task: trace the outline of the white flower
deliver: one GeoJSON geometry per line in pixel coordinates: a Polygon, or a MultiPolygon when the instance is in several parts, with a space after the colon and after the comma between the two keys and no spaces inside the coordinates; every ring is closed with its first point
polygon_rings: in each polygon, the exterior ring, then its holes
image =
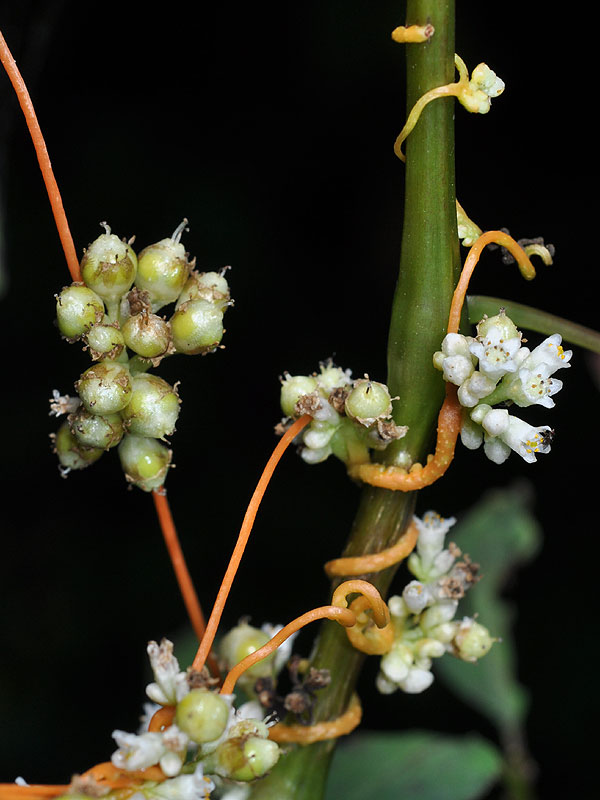
{"type": "Polygon", "coordinates": [[[146,693],[151,700],[162,705],[176,705],[189,691],[189,687],[186,674],[180,671],[178,662],[173,653],[173,643],[163,637],[160,646],[154,641],[149,642],[147,649],[155,679],[154,683],[149,684],[146,688],[146,693]]]}
{"type": "Polygon", "coordinates": [[[411,694],[416,694],[421,693],[429,687],[433,683],[434,677],[432,673],[428,670],[414,666],[410,669],[406,678],[399,682],[399,687],[405,692],[411,694]]]}
{"type": "Polygon", "coordinates": [[[562,389],[562,381],[550,377],[555,370],[552,366],[542,362],[531,368],[527,367],[528,358],[524,366],[520,368],[517,375],[509,384],[506,390],[510,398],[520,407],[525,407],[536,404],[549,408],[554,407],[555,403],[550,397],[562,389]]]}
{"type": "Polygon", "coordinates": [[[410,669],[413,664],[413,655],[410,649],[406,646],[398,643],[392,647],[392,649],[381,658],[380,666],[383,674],[387,680],[398,684],[407,677],[410,669]]]}
{"type": "Polygon", "coordinates": [[[490,394],[496,386],[495,382],[479,371],[475,371],[460,387],[457,394],[460,404],[466,407],[474,407],[483,398],[490,394]]]}
{"type": "Polygon", "coordinates": [[[165,781],[146,791],[146,796],[152,798],[157,798],[161,800],[207,800],[214,789],[215,785],[212,780],[204,776],[202,763],[199,762],[193,774],[189,775],[182,775],[165,781]]]}
{"type": "Polygon", "coordinates": [[[453,517],[445,519],[433,511],[427,511],[421,519],[414,517],[414,521],[419,531],[416,548],[416,552],[411,555],[408,564],[410,570],[419,580],[426,581],[435,579],[446,572],[453,564],[454,558],[448,550],[444,550],[444,539],[449,529],[457,520],[453,517]]]}
{"type": "Polygon", "coordinates": [[[417,580],[413,580],[407,584],[402,593],[402,596],[408,609],[414,614],[419,614],[425,607],[431,603],[433,599],[427,585],[417,580]]]}
{"type": "Polygon", "coordinates": [[[468,417],[464,417],[463,420],[460,433],[462,445],[469,449],[474,450],[478,448],[482,443],[483,439],[483,431],[481,425],[477,424],[468,417]]]}
{"type": "Polygon", "coordinates": [[[487,328],[485,335],[478,337],[477,341],[470,346],[471,353],[479,359],[478,369],[492,381],[497,382],[502,376],[508,373],[513,373],[518,369],[514,357],[521,347],[521,337],[518,335],[508,338],[501,326],[492,325],[487,328]]]}
{"type": "Polygon", "coordinates": [[[523,364],[524,367],[533,370],[539,364],[544,363],[551,367],[553,372],[560,368],[566,368],[570,367],[569,362],[572,356],[572,351],[565,351],[561,345],[562,337],[558,334],[554,334],[547,338],[531,352],[523,364]]]}
{"type": "Polygon", "coordinates": [[[158,763],[165,751],[161,734],[152,732],[138,735],[115,729],[112,734],[119,748],[111,757],[112,762],[117,768],[132,771],[145,769],[158,763]]]}
{"type": "Polygon", "coordinates": [[[313,422],[304,433],[303,440],[305,446],[313,450],[321,449],[326,447],[336,432],[338,426],[327,423],[313,422]]]}
{"type": "Polygon", "coordinates": [[[474,360],[468,348],[473,339],[454,332],[446,335],[442,343],[441,350],[434,353],[433,362],[435,367],[443,371],[444,380],[459,386],[474,372],[474,360]]]}
{"type": "Polygon", "coordinates": [[[49,399],[50,408],[49,415],[58,417],[64,414],[68,414],[73,412],[78,408],[81,403],[80,397],[72,397],[68,395],[60,395],[58,390],[54,389],[52,392],[52,398],[49,399]]]}
{"type": "MultiPolygon", "coordinates": [[[[536,462],[536,454],[549,452],[551,448],[552,431],[550,426],[534,427],[517,417],[509,415],[509,423],[507,428],[499,437],[509,448],[516,452],[528,463],[536,462]]],[[[484,448],[488,455],[488,442],[484,448]]]]}
{"type": "Polygon", "coordinates": [[[509,414],[507,409],[492,409],[486,414],[481,421],[481,425],[489,436],[495,437],[501,434],[507,429],[509,422],[509,414]]]}
{"type": "Polygon", "coordinates": [[[500,438],[486,436],[484,446],[484,451],[487,457],[496,464],[501,464],[508,459],[512,449],[500,438]]]}

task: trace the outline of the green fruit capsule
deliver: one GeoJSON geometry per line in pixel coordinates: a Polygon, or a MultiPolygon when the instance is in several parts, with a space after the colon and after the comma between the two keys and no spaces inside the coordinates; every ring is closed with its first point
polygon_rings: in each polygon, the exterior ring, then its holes
{"type": "Polygon", "coordinates": [[[99,459],[104,451],[102,448],[92,447],[88,447],[79,442],[77,438],[72,433],[68,422],[64,422],[58,430],[54,438],[54,449],[57,455],[64,474],[71,470],[84,469],[99,459]]]}
{"type": "Polygon", "coordinates": [[[224,332],[223,325],[223,312],[215,305],[203,299],[199,298],[184,303],[175,313],[171,319],[171,326],[173,338],[173,344],[177,352],[191,355],[198,354],[206,354],[215,350],[222,338],[224,332]]]}
{"type": "Polygon", "coordinates": [[[311,376],[293,376],[286,374],[281,387],[280,402],[283,413],[288,417],[292,417],[296,415],[295,406],[299,399],[306,394],[310,394],[316,390],[318,386],[317,379],[311,376]]]}
{"type": "Polygon", "coordinates": [[[144,358],[153,359],[160,358],[167,354],[171,345],[171,331],[169,323],[157,315],[143,311],[128,318],[122,326],[122,332],[126,345],[135,353],[144,358]]]}
{"type": "Polygon", "coordinates": [[[171,459],[171,451],[154,438],[150,438],[132,435],[126,435],[121,442],[118,449],[121,464],[128,482],[132,483],[145,491],[150,492],[162,486],[166,478],[171,459]]]}
{"type": "Polygon", "coordinates": [[[140,436],[162,438],[173,433],[180,409],[180,401],[176,390],[169,384],[161,378],[155,375],[143,373],[132,378],[132,391],[129,403],[123,410],[121,414],[128,432],[140,436]]]}
{"type": "MultiPolygon", "coordinates": [[[[234,666],[267,643],[271,637],[265,632],[244,622],[231,629],[223,638],[219,648],[220,654],[230,668],[234,666]]],[[[251,679],[252,684],[260,677],[272,676],[273,668],[272,664],[275,654],[273,653],[255,664],[243,673],[242,680],[251,679]]]]}
{"type": "Polygon", "coordinates": [[[121,441],[124,431],[123,420],[119,414],[101,415],[91,413],[83,407],[79,407],[75,412],[69,415],[68,420],[71,431],[81,445],[107,450],[117,445],[121,441]]]}
{"type": "Polygon", "coordinates": [[[222,735],[229,719],[230,708],[227,702],[219,695],[204,689],[192,689],[179,703],[176,708],[175,721],[178,727],[194,741],[198,743],[206,743],[214,741],[222,735]]]}
{"type": "Polygon", "coordinates": [[[139,255],[136,285],[139,289],[148,291],[152,304],[153,310],[157,311],[161,307],[177,300],[188,278],[190,271],[190,266],[184,246],[180,242],[181,235],[187,224],[187,219],[184,219],[180,226],[176,229],[171,238],[164,239],[143,249],[139,255]]]}
{"type": "Polygon", "coordinates": [[[229,738],[218,746],[215,754],[216,760],[215,771],[221,776],[237,781],[251,781],[264,775],[273,768],[279,759],[280,749],[276,742],[261,737],[252,736],[229,738]]]}
{"type": "Polygon", "coordinates": [[[71,286],[65,287],[57,297],[57,321],[59,329],[62,335],[71,340],[79,339],[91,326],[102,320],[104,313],[104,305],[100,297],[91,289],[80,284],[72,284],[71,286]]]}
{"type": "Polygon", "coordinates": [[[203,299],[215,305],[224,312],[230,303],[230,292],[228,283],[222,272],[208,272],[204,273],[192,273],[179,296],[176,306],[177,309],[186,302],[199,298],[203,299]]]}
{"type": "Polygon", "coordinates": [[[87,332],[84,337],[86,343],[88,347],[93,360],[105,358],[111,360],[118,358],[124,350],[125,342],[123,335],[116,324],[102,323],[96,323],[87,332]]]}
{"type": "Polygon", "coordinates": [[[90,413],[104,415],[116,413],[122,410],[129,402],[131,395],[131,377],[128,368],[120,363],[108,360],[104,360],[94,365],[84,372],[75,387],[83,403],[90,413]]]}
{"type": "Polygon", "coordinates": [[[137,264],[137,258],[131,246],[110,232],[110,227],[105,223],[101,223],[106,232],[89,245],[81,262],[81,268],[83,279],[86,285],[95,291],[98,295],[109,303],[115,303],[130,289],[136,276],[137,264]]]}
{"type": "Polygon", "coordinates": [[[392,409],[391,397],[386,385],[368,379],[358,380],[346,399],[345,404],[345,410],[347,415],[367,427],[371,425],[378,419],[386,418],[390,416],[392,409]]]}

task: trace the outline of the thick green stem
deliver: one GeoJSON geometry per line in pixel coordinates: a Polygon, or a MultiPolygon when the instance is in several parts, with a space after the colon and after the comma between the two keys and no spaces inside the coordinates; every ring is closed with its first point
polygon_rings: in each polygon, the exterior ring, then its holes
{"type": "MultiPolygon", "coordinates": [[[[402,462],[407,451],[411,460],[424,458],[430,446],[444,389],[439,372],[432,367],[432,358],[445,334],[450,303],[459,268],[458,243],[456,224],[454,177],[453,99],[440,99],[428,105],[407,142],[406,207],[399,278],[393,306],[388,352],[389,384],[393,394],[401,395],[394,413],[397,422],[409,426],[409,434],[391,452],[391,459],[402,462]]],[[[433,23],[436,32],[427,44],[408,45],[408,110],[425,91],[454,80],[454,3],[447,0],[408,0],[407,25],[433,23]]],[[[356,555],[378,551],[395,543],[403,533],[413,513],[416,495],[367,487],[362,492],[359,509],[343,555],[356,555]]],[[[252,794],[253,800],[322,800],[328,766],[336,741],[328,741],[290,750],[267,778],[257,783],[252,794]]],[[[320,691],[315,709],[315,720],[334,719],[343,713],[354,690],[365,656],[351,647],[343,628],[328,621],[322,626],[312,659],[313,666],[330,670],[332,681],[327,689],[320,691]]],[[[368,577],[385,597],[397,568],[393,567],[368,577]]]]}

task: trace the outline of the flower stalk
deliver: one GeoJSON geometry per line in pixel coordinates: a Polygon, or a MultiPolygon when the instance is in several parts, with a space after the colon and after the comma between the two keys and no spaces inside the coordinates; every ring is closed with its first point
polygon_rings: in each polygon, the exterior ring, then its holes
{"type": "MultiPolygon", "coordinates": [[[[425,459],[434,437],[437,417],[444,395],[444,386],[432,364],[432,355],[445,335],[452,295],[460,270],[459,247],[455,208],[453,98],[444,98],[428,105],[408,140],[406,149],[405,210],[399,277],[394,299],[388,346],[388,383],[391,393],[400,397],[394,404],[394,420],[409,427],[406,436],[391,444],[385,451],[385,462],[403,465],[425,459]]],[[[451,82],[454,75],[454,3],[443,0],[408,0],[406,25],[432,23],[436,32],[425,44],[407,44],[407,97],[408,111],[427,90],[451,82]]],[[[414,492],[395,492],[368,486],[363,489],[358,510],[343,556],[354,556],[376,552],[394,545],[403,537],[412,518],[416,496],[414,492]]],[[[323,797],[327,771],[336,741],[332,740],[296,748],[282,758],[271,774],[253,788],[252,800],[317,800],[323,797]]],[[[352,698],[365,656],[350,646],[347,636],[338,624],[324,622],[311,660],[314,668],[331,670],[331,684],[320,692],[314,711],[316,721],[333,719],[342,714],[352,698]]],[[[383,596],[387,594],[396,566],[367,576],[383,596]]]]}

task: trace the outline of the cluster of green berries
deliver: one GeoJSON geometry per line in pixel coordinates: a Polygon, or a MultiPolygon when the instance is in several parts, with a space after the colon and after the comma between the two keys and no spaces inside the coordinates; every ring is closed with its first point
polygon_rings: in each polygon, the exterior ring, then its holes
{"type": "Polygon", "coordinates": [[[176,387],[148,371],[166,357],[178,353],[190,355],[211,353],[219,347],[224,332],[223,316],[231,301],[225,271],[198,273],[180,240],[187,223],[185,219],[171,236],[145,248],[136,256],[130,242],[120,240],[104,222],[105,231],[85,251],[81,264],[82,283],[76,282],[64,288],[56,298],[57,322],[60,333],[70,342],[82,342],[94,362],[75,383],[78,397],[60,396],[56,390],[51,401],[51,413],[69,415],[53,438],[62,474],[89,466],[107,450],[117,445],[126,479],[146,491],[155,490],[164,483],[171,460],[171,451],[163,441],[174,432],[181,405],[176,387]],[[174,304],[169,318],[157,314],[162,308],[174,304]]]}
{"type": "Polygon", "coordinates": [[[369,449],[385,449],[390,442],[405,435],[407,428],[395,424],[392,418],[392,398],[387,385],[371,380],[368,376],[352,381],[350,370],[344,370],[328,361],[320,364],[320,372],[309,376],[285,374],[281,381],[281,408],[287,419],[309,414],[314,420],[304,429],[301,456],[308,463],[319,463],[333,454],[348,466],[369,462],[369,449]]]}

